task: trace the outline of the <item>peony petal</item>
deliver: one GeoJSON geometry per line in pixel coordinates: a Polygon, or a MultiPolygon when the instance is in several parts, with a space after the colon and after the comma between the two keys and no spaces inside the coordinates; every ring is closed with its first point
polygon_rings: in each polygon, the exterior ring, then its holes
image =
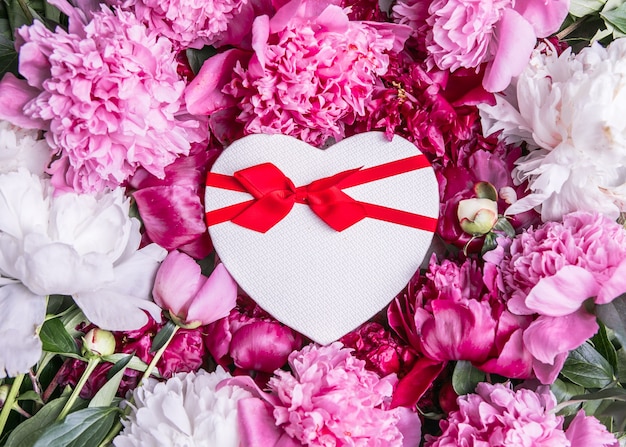
{"type": "Polygon", "coordinates": [[[525,305],[539,314],[556,317],[568,315],[578,310],[584,301],[597,295],[600,287],[593,274],[578,266],[569,265],[563,267],[553,276],[541,278],[530,291],[525,301],[525,305]]]}
{"type": "Polygon", "coordinates": [[[512,333],[510,337],[499,351],[498,356],[487,361],[483,364],[477,365],[482,371],[498,374],[505,377],[521,379],[527,379],[532,377],[533,358],[529,351],[525,347],[523,343],[523,330],[519,329],[512,333]]]}
{"type": "Polygon", "coordinates": [[[615,269],[608,280],[602,283],[601,285],[595,301],[598,304],[605,304],[609,303],[619,296],[626,292],[626,259],[624,259],[615,269]]]}
{"type": "Polygon", "coordinates": [[[204,281],[200,266],[190,257],[177,251],[172,251],[167,256],[161,265],[157,272],[152,292],[153,297],[156,303],[164,309],[172,312],[173,314],[182,318],[186,318],[187,310],[189,305],[196,295],[204,281]]]}
{"type": "Polygon", "coordinates": [[[237,296],[237,284],[225,268],[223,264],[218,264],[197,294],[188,309],[187,316],[187,321],[201,321],[203,325],[211,323],[229,315],[230,311],[235,307],[237,296]]]}
{"type": "Polygon", "coordinates": [[[271,407],[265,402],[258,398],[248,398],[239,400],[237,404],[239,428],[240,432],[242,446],[253,447],[274,447],[282,435],[282,430],[277,427],[272,412],[271,407]]]}
{"type": "Polygon", "coordinates": [[[42,120],[34,119],[30,118],[24,114],[23,110],[25,105],[39,94],[40,90],[29,86],[26,81],[18,79],[11,73],[6,73],[0,82],[0,119],[6,120],[17,126],[28,129],[45,129],[46,127],[42,120]]]}
{"type": "Polygon", "coordinates": [[[291,329],[273,321],[255,321],[242,327],[233,334],[230,346],[230,354],[236,366],[245,370],[255,370],[270,373],[286,364],[289,353],[301,347],[301,341],[291,329]]]}
{"type": "Polygon", "coordinates": [[[571,443],[571,447],[587,447],[591,446],[598,447],[619,447],[620,443],[607,429],[599,420],[592,416],[586,416],[584,409],[579,411],[569,425],[565,433],[566,437],[571,443]]]}
{"type": "Polygon", "coordinates": [[[18,374],[25,373],[38,361],[42,353],[42,344],[38,336],[38,330],[45,320],[46,310],[46,301],[45,297],[33,294],[21,284],[11,284],[0,287],[0,313],[2,317],[0,321],[0,372],[0,378],[17,376],[18,374]]]}
{"type": "Polygon", "coordinates": [[[205,61],[197,75],[187,87],[184,94],[188,112],[198,115],[209,115],[215,112],[232,106],[236,104],[236,100],[233,96],[226,95],[221,92],[223,86],[231,80],[233,70],[237,63],[247,61],[252,54],[238,49],[231,49],[214,56],[205,61]]]}
{"type": "Polygon", "coordinates": [[[568,356],[568,353],[563,353],[557,355],[552,363],[544,363],[534,358],[533,365],[533,371],[538,380],[543,384],[551,384],[555,381],[559,374],[568,356]]]}
{"type": "Polygon", "coordinates": [[[420,418],[417,413],[406,407],[397,407],[396,411],[399,413],[400,419],[397,425],[398,428],[402,434],[402,447],[410,447],[419,446],[421,441],[422,424],[420,418]]]}
{"type": "Polygon", "coordinates": [[[524,344],[533,356],[542,363],[553,364],[557,356],[570,351],[578,347],[597,332],[598,326],[595,316],[582,309],[569,315],[559,317],[541,316],[534,320],[524,332],[524,344]]]}
{"type": "Polygon", "coordinates": [[[400,407],[413,407],[430,387],[434,381],[446,366],[446,362],[440,362],[432,360],[426,357],[420,357],[414,364],[411,369],[405,376],[400,379],[392,396],[391,408],[400,407]]]}
{"type": "Polygon", "coordinates": [[[146,232],[151,240],[168,250],[174,250],[183,245],[192,242],[206,232],[206,226],[203,219],[204,213],[204,208],[197,193],[186,187],[173,185],[171,186],[159,186],[144,188],[133,193],[141,217],[145,227],[146,232]]]}
{"type": "Polygon", "coordinates": [[[527,65],[536,42],[536,38],[532,25],[513,9],[505,9],[495,31],[497,45],[493,59],[487,67],[483,81],[483,85],[488,92],[498,92],[504,90],[511,82],[512,77],[519,75],[527,65]]]}
{"type": "Polygon", "coordinates": [[[570,0],[516,0],[514,3],[514,9],[533,26],[537,37],[542,38],[547,37],[558,30],[566,17],[569,9],[570,0]]]}

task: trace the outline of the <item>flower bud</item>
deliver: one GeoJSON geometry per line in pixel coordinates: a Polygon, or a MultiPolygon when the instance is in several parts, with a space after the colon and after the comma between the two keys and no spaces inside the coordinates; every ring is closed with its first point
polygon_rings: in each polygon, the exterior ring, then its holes
{"type": "Polygon", "coordinates": [[[457,214],[461,228],[466,232],[474,236],[480,236],[490,232],[498,219],[497,202],[490,199],[482,198],[473,198],[469,199],[461,200],[458,205],[457,214]]]}
{"type": "Polygon", "coordinates": [[[110,332],[99,328],[92,328],[83,338],[83,346],[82,351],[84,356],[91,357],[100,357],[110,355],[115,352],[116,342],[114,335],[110,332]]]}
{"type": "Polygon", "coordinates": [[[4,384],[0,386],[0,408],[2,408],[8,396],[9,390],[10,390],[10,386],[6,384],[4,384]]]}

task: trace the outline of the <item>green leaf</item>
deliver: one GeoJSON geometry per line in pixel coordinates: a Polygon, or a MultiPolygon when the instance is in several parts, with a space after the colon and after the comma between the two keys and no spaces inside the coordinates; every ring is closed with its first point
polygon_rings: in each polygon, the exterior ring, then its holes
{"type": "Polygon", "coordinates": [[[113,371],[112,377],[104,384],[92,399],[88,406],[91,407],[106,407],[110,406],[114,399],[126,369],[126,365],[129,363],[133,356],[134,355],[130,355],[119,361],[109,372],[113,371]]]}
{"type": "MultiPolygon", "coordinates": [[[[148,365],[137,357],[133,356],[128,363],[127,367],[134,370],[144,372],[147,368],[148,365]]],[[[127,357],[127,354],[121,353],[116,353],[107,356],[103,356],[102,360],[112,363],[117,363],[122,359],[127,357]]],[[[152,375],[156,377],[161,377],[154,370],[152,375]]]]}
{"type": "Polygon", "coordinates": [[[621,32],[626,34],[626,4],[622,4],[617,8],[601,12],[600,15],[606,23],[611,25],[621,32]]]}
{"type": "Polygon", "coordinates": [[[613,422],[613,432],[622,432],[626,430],[626,402],[620,401],[614,401],[605,407],[604,409],[600,410],[601,415],[607,416],[612,418],[613,422]]]}
{"type": "Polygon", "coordinates": [[[576,17],[583,17],[587,15],[595,13],[601,10],[606,2],[606,0],[571,0],[569,10],[570,14],[576,17]]]}
{"type": "Polygon", "coordinates": [[[591,393],[575,395],[570,398],[572,400],[580,400],[584,401],[593,400],[604,400],[608,399],[626,401],[626,390],[622,388],[613,387],[591,393]]]}
{"type": "Polygon", "coordinates": [[[500,217],[496,222],[496,223],[493,228],[495,230],[504,232],[507,236],[511,238],[515,237],[515,230],[509,221],[506,217],[500,217]]]}
{"type": "MultiPolygon", "coordinates": [[[[584,387],[570,382],[559,379],[556,379],[551,386],[551,391],[555,396],[558,403],[565,402],[571,400],[574,395],[585,393],[584,387]]],[[[559,414],[565,416],[573,414],[579,409],[579,405],[571,405],[564,408],[559,414]]]]}
{"type": "Polygon", "coordinates": [[[27,390],[26,392],[20,393],[19,397],[16,399],[19,401],[32,401],[37,403],[38,404],[43,406],[44,403],[39,394],[32,390],[27,390]]]}
{"type": "Polygon", "coordinates": [[[606,328],[602,322],[599,322],[599,330],[597,334],[592,337],[591,341],[595,347],[598,352],[606,359],[613,369],[613,371],[617,370],[618,365],[617,358],[617,352],[614,345],[609,338],[607,332],[606,328]]]}
{"type": "Polygon", "coordinates": [[[0,35],[0,77],[2,77],[5,73],[10,72],[16,75],[18,74],[18,54],[15,50],[13,41],[7,38],[3,35],[0,35]]]}
{"type": "Polygon", "coordinates": [[[93,447],[98,445],[105,437],[115,422],[116,418],[120,412],[119,408],[111,407],[98,407],[94,408],[88,408],[71,413],[62,421],[56,423],[49,427],[32,447],[93,447]]]}
{"type": "Polygon", "coordinates": [[[216,49],[210,46],[206,46],[199,50],[193,49],[187,49],[186,54],[191,68],[194,73],[197,74],[204,63],[208,59],[218,53],[216,49]]]}
{"type": "Polygon", "coordinates": [[[606,359],[595,350],[588,341],[575,350],[571,351],[561,371],[562,375],[574,383],[587,388],[603,388],[611,384],[614,380],[614,373],[613,369],[606,359]]]}
{"type": "Polygon", "coordinates": [[[45,322],[41,328],[40,335],[43,345],[43,350],[46,351],[56,353],[69,353],[78,355],[79,351],[76,342],[72,336],[68,333],[60,319],[55,318],[45,322]]]}
{"type": "Polygon", "coordinates": [[[458,395],[463,395],[474,392],[477,384],[485,380],[485,373],[476,368],[468,361],[457,361],[452,376],[452,384],[455,391],[458,395]]]}
{"type": "Polygon", "coordinates": [[[596,306],[595,310],[598,318],[609,328],[613,330],[615,336],[621,344],[621,345],[626,347],[626,294],[622,294],[611,302],[610,303],[596,306]]]}
{"type": "Polygon", "coordinates": [[[168,320],[166,324],[156,335],[153,340],[150,352],[155,352],[157,351],[166,344],[174,332],[176,327],[175,323],[170,320],[168,320]]]}
{"type": "MultiPolygon", "coordinates": [[[[44,405],[35,415],[21,423],[11,432],[4,447],[33,447],[38,439],[41,437],[48,427],[55,423],[56,419],[60,413],[69,398],[69,394],[53,400],[44,405]]],[[[84,406],[85,402],[79,399],[73,408],[80,408],[84,406]]]]}

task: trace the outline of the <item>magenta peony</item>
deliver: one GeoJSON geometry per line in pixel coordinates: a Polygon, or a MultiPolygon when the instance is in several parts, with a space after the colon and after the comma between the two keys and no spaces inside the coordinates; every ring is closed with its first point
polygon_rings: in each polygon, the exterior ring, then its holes
{"type": "Polygon", "coordinates": [[[164,167],[173,162],[179,154],[188,154],[191,142],[206,139],[206,132],[198,120],[187,116],[182,98],[185,85],[176,72],[177,65],[170,41],[149,30],[131,13],[104,8],[94,13],[91,22],[82,25],[78,19],[79,12],[66,5],[71,11],[70,34],[59,28],[53,33],[38,21],[19,30],[20,72],[27,80],[20,80],[8,74],[0,84],[0,118],[30,127],[46,130],[46,140],[57,156],[50,169],[53,186],[83,192],[100,191],[120,185],[141,166],[158,178],[164,176],[164,167]]]}
{"type": "Polygon", "coordinates": [[[238,16],[248,1],[244,0],[212,0],[199,2],[187,0],[178,1],[136,0],[108,0],[107,3],[120,6],[126,10],[130,10],[151,29],[168,38],[181,48],[195,48],[199,49],[206,45],[211,45],[223,36],[235,18],[240,19],[238,16]]]}
{"type": "Polygon", "coordinates": [[[599,420],[592,416],[586,416],[584,410],[580,410],[570,423],[565,433],[567,438],[571,443],[571,447],[620,447],[620,442],[616,439],[614,434],[610,433],[607,429],[599,420]]]}
{"type": "MultiPolygon", "coordinates": [[[[352,357],[349,349],[344,348],[337,342],[324,347],[310,345],[288,357],[293,374],[278,369],[268,385],[277,398],[273,413],[277,425],[282,427],[286,433],[306,446],[325,446],[334,445],[379,447],[403,446],[403,436],[398,426],[401,416],[400,409],[391,410],[385,409],[393,390],[393,383],[387,379],[380,379],[376,374],[365,369],[365,362],[352,357]]],[[[415,415],[415,425],[420,423],[415,415]]]]}
{"type": "Polygon", "coordinates": [[[504,447],[547,447],[560,446],[565,447],[570,445],[562,428],[563,417],[557,416],[550,411],[556,405],[556,399],[547,387],[541,387],[537,392],[526,389],[514,391],[507,385],[499,384],[494,385],[484,382],[477,385],[476,394],[469,394],[458,398],[459,410],[451,412],[448,419],[439,422],[443,433],[437,437],[426,435],[426,447],[462,446],[467,447],[499,446],[504,447]]]}
{"type": "MultiPolygon", "coordinates": [[[[319,5],[307,0],[293,0],[276,11],[275,17],[260,16],[255,19],[252,30],[252,45],[254,53],[234,48],[209,59],[189,86],[186,95],[190,112],[198,114],[212,114],[234,108],[237,122],[243,124],[243,133],[280,133],[294,136],[313,145],[323,145],[330,137],[339,140],[344,136],[345,125],[353,122],[355,117],[365,115],[367,102],[372,93],[377,76],[386,73],[389,58],[387,53],[394,49],[399,49],[408,36],[409,29],[400,25],[349,21],[346,11],[333,4],[319,5]]],[[[219,126],[212,116],[212,127],[219,126]]]]}
{"type": "Polygon", "coordinates": [[[512,77],[518,75],[527,64],[538,37],[546,37],[557,31],[567,14],[570,0],[553,0],[549,2],[542,0],[515,1],[511,0],[433,0],[429,8],[430,17],[426,21],[432,28],[427,37],[427,49],[429,53],[429,64],[454,71],[460,68],[477,68],[484,63],[488,63],[483,84],[488,91],[497,92],[505,89],[511,81],[512,77]]]}
{"type": "Polygon", "coordinates": [[[301,348],[303,343],[303,337],[292,329],[278,322],[252,302],[244,297],[239,297],[238,305],[229,315],[207,326],[205,340],[207,350],[220,365],[226,368],[237,367],[236,372],[247,372],[254,371],[255,380],[263,387],[269,378],[269,374],[286,365],[288,357],[293,351],[301,348]]]}

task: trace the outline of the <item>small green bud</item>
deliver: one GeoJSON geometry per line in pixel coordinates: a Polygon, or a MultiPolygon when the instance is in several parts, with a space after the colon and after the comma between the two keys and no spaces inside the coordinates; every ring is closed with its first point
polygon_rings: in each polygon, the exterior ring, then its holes
{"type": "Polygon", "coordinates": [[[99,328],[93,328],[83,338],[83,342],[82,353],[87,357],[100,357],[110,355],[115,352],[116,342],[114,335],[110,332],[99,328]]]}

